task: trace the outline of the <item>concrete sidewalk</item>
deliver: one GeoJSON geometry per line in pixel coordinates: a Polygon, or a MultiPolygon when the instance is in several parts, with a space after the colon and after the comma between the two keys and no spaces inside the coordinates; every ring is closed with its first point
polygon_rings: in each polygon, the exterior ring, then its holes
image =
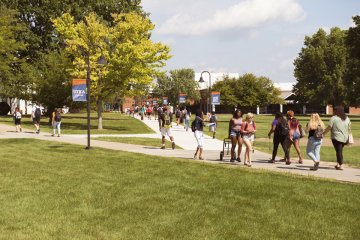
{"type": "MultiPolygon", "coordinates": [[[[318,177],[336,180],[356,183],[360,183],[360,169],[356,168],[352,168],[345,166],[345,171],[339,171],[334,169],[334,163],[321,162],[320,167],[318,171],[310,171],[310,167],[314,166],[311,160],[304,160],[304,164],[298,164],[294,163],[290,165],[278,162],[274,164],[267,163],[271,155],[259,151],[255,151],[253,155],[252,168],[281,172],[285,172],[302,175],[318,177]]],[[[174,157],[196,161],[200,160],[193,160],[193,156],[196,148],[196,142],[194,137],[191,132],[186,132],[181,126],[174,126],[175,131],[174,132],[176,144],[183,147],[185,150],[172,150],[170,149],[162,150],[158,147],[141,146],[128,144],[91,140],[91,146],[95,147],[99,147],[107,149],[118,150],[136,153],[141,153],[149,155],[167,157],[174,157]]],[[[14,132],[14,127],[6,125],[0,124],[0,139],[13,138],[32,138],[42,140],[68,143],[86,146],[87,140],[86,135],[64,135],[60,137],[52,137],[50,133],[43,132],[36,134],[32,131],[26,131],[22,133],[18,133],[14,132]]],[[[206,160],[200,162],[216,164],[224,164],[235,167],[241,167],[248,168],[242,163],[233,163],[229,162],[229,157],[225,157],[224,161],[219,160],[220,149],[222,149],[222,141],[207,138],[206,140],[213,149],[209,149],[206,145],[204,155],[206,160]]],[[[150,126],[158,126],[151,119],[143,121],[150,126]]],[[[158,133],[148,135],[153,137],[161,135],[158,133]]],[[[138,136],[136,135],[121,135],[124,136],[138,136]]],[[[101,135],[92,135],[93,138],[101,135]]]]}

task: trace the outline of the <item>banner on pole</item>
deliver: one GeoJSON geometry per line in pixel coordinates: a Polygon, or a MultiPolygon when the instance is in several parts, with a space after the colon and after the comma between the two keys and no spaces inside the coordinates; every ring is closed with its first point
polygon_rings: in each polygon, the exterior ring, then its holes
{"type": "Polygon", "coordinates": [[[188,95],[184,94],[180,93],[182,94],[179,94],[179,104],[184,103],[186,103],[186,96],[188,95]]]}
{"type": "Polygon", "coordinates": [[[152,100],[154,106],[157,105],[158,101],[156,97],[154,100],[153,98],[153,102],[152,100]]]}
{"type": "Polygon", "coordinates": [[[220,92],[212,92],[211,96],[212,100],[211,98],[212,101],[210,102],[214,105],[220,105],[220,92]]]}
{"type": "Polygon", "coordinates": [[[73,101],[78,102],[85,102],[87,101],[86,86],[86,79],[73,79],[72,82],[72,97],[73,101]]]}
{"type": "Polygon", "coordinates": [[[166,105],[168,104],[168,97],[163,97],[163,104],[166,105]]]}

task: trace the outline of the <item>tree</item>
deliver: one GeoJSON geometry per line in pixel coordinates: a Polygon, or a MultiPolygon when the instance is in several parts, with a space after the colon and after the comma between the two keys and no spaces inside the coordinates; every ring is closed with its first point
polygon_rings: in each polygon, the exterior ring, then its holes
{"type": "Polygon", "coordinates": [[[213,90],[219,91],[221,94],[221,104],[228,106],[248,107],[261,106],[265,106],[271,104],[279,104],[284,101],[280,98],[280,90],[274,87],[273,82],[269,79],[265,77],[258,77],[250,73],[248,73],[243,75],[238,78],[232,78],[226,77],[224,81],[220,81],[216,82],[213,86],[213,90]]]}
{"type": "Polygon", "coordinates": [[[155,77],[161,73],[160,69],[170,57],[169,53],[170,49],[166,46],[160,43],[155,43],[151,41],[150,36],[154,26],[148,19],[136,13],[122,14],[112,14],[113,20],[111,25],[106,24],[96,13],[90,13],[83,21],[76,23],[74,17],[69,14],[65,14],[61,17],[53,20],[58,32],[64,37],[67,51],[75,57],[73,62],[74,68],[72,74],[75,77],[85,78],[86,74],[86,63],[89,61],[92,70],[91,81],[92,96],[96,99],[97,104],[98,122],[98,129],[102,129],[102,110],[103,102],[107,96],[122,95],[140,94],[146,90],[155,77]],[[108,63],[106,66],[99,66],[96,61],[103,55],[108,63]],[[129,91],[128,85],[133,85],[133,89],[129,91]]]}
{"type": "Polygon", "coordinates": [[[168,97],[170,103],[175,104],[179,104],[179,94],[181,93],[186,94],[187,98],[196,101],[200,100],[200,95],[198,89],[199,88],[198,84],[195,80],[195,74],[193,69],[178,69],[169,71],[169,75],[163,75],[157,78],[157,82],[153,92],[155,97],[168,97]]]}
{"type": "Polygon", "coordinates": [[[35,77],[36,73],[31,65],[27,63],[25,59],[21,57],[20,52],[26,49],[26,43],[17,40],[17,36],[24,31],[25,27],[17,18],[18,13],[16,11],[0,6],[0,97],[12,99],[18,97],[20,97],[26,100],[30,97],[30,93],[28,86],[35,77]]]}
{"type": "Polygon", "coordinates": [[[353,20],[355,24],[355,27],[351,27],[348,31],[348,36],[347,34],[346,42],[348,49],[348,60],[347,71],[345,77],[346,90],[347,94],[347,98],[351,106],[360,106],[360,16],[353,16],[353,20]]]}
{"type": "MultiPolygon", "coordinates": [[[[52,116],[51,114],[55,108],[60,108],[64,106],[64,105],[68,105],[71,101],[70,92],[71,94],[71,76],[69,70],[72,66],[72,63],[68,55],[64,51],[58,52],[54,51],[47,54],[43,54],[39,59],[38,63],[38,68],[40,77],[35,81],[33,86],[34,94],[32,97],[34,101],[42,103],[43,105],[47,107],[47,115],[52,116]]],[[[49,121],[51,124],[51,119],[49,121]]]]}
{"type": "Polygon", "coordinates": [[[339,28],[332,28],[330,33],[328,34],[322,29],[310,37],[306,35],[304,45],[298,57],[294,62],[295,70],[294,74],[297,82],[295,85],[293,90],[299,102],[322,105],[332,104],[333,106],[343,104],[345,103],[346,90],[344,80],[344,76],[346,69],[346,64],[347,52],[345,43],[346,31],[344,31],[339,28]]]}

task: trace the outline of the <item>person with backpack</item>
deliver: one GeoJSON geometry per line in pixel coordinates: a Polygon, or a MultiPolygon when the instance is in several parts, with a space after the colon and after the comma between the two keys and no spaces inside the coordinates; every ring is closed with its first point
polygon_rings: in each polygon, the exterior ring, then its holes
{"type": "Polygon", "coordinates": [[[319,165],[320,161],[320,149],[322,144],[323,132],[325,128],[325,126],[318,113],[312,113],[310,116],[310,120],[306,127],[306,132],[308,133],[307,154],[314,162],[314,167],[310,168],[310,169],[315,171],[318,170],[319,165]]]}
{"type": "Polygon", "coordinates": [[[267,162],[271,163],[275,163],[275,159],[277,155],[278,149],[280,143],[285,154],[285,161],[288,162],[290,161],[289,152],[287,146],[289,131],[287,120],[284,118],[282,113],[275,113],[275,118],[272,123],[271,128],[268,134],[269,139],[270,138],[272,133],[274,133],[273,141],[273,145],[272,158],[267,162]]]}
{"type": "Polygon", "coordinates": [[[327,134],[327,132],[331,131],[331,137],[332,143],[336,152],[337,163],[335,167],[336,170],[343,170],[343,150],[344,146],[348,143],[349,139],[349,134],[351,131],[351,123],[342,106],[337,106],[334,110],[334,114],[335,115],[330,118],[328,126],[325,130],[323,134],[323,135],[327,134]]]}
{"type": "Polygon", "coordinates": [[[52,136],[55,136],[56,132],[56,129],[58,133],[58,137],[60,137],[61,131],[60,127],[61,125],[61,110],[59,107],[57,110],[56,108],[52,114],[52,120],[53,132],[52,136]]]}
{"type": "Polygon", "coordinates": [[[246,150],[245,154],[244,165],[251,167],[252,154],[253,150],[253,144],[255,139],[256,125],[253,119],[254,117],[255,116],[251,113],[247,113],[245,120],[241,127],[241,131],[243,138],[243,142],[246,146],[246,150]]]}
{"type": "Polygon", "coordinates": [[[173,151],[175,149],[175,145],[174,138],[172,135],[171,129],[172,125],[171,126],[173,117],[172,114],[172,113],[168,107],[166,106],[163,107],[163,112],[161,116],[161,125],[162,141],[162,145],[161,149],[165,149],[165,139],[166,135],[168,135],[171,141],[173,151]]]}
{"type": "Polygon", "coordinates": [[[153,111],[152,106],[148,106],[146,110],[147,116],[148,116],[148,120],[151,120],[151,116],[153,111]]]}
{"type": "Polygon", "coordinates": [[[229,122],[229,135],[228,135],[231,140],[232,145],[231,150],[231,157],[230,162],[234,162],[235,160],[239,162],[241,162],[241,157],[240,159],[241,154],[243,141],[241,132],[241,128],[243,123],[242,118],[242,114],[240,109],[236,109],[232,117],[229,122]],[[238,143],[238,150],[237,159],[235,153],[236,146],[238,143]]]}
{"type": "Polygon", "coordinates": [[[194,135],[198,144],[196,151],[194,155],[194,159],[204,160],[203,155],[204,136],[203,131],[204,124],[203,119],[203,115],[201,110],[199,108],[196,112],[196,117],[194,121],[192,123],[192,130],[194,133],[194,135]]]}
{"type": "Polygon", "coordinates": [[[211,112],[211,115],[209,121],[210,122],[209,126],[209,130],[212,134],[213,139],[215,139],[216,132],[217,126],[217,115],[216,117],[215,112],[211,112]]]}
{"type": "Polygon", "coordinates": [[[32,112],[31,116],[31,120],[32,120],[35,127],[36,128],[35,133],[38,134],[40,133],[40,124],[41,114],[41,110],[39,106],[35,105],[32,112]]]}
{"type": "MultiPolygon", "coordinates": [[[[288,148],[290,153],[291,144],[292,146],[293,144],[298,155],[299,159],[298,163],[301,164],[303,163],[299,142],[301,137],[300,124],[298,120],[294,117],[294,112],[291,110],[290,109],[287,113],[288,124],[289,128],[289,135],[288,148]]],[[[288,165],[292,163],[289,160],[287,163],[288,165]]]]}
{"type": "Polygon", "coordinates": [[[21,113],[19,107],[17,107],[16,106],[15,111],[13,116],[16,129],[16,132],[22,132],[21,123],[21,116],[22,118],[21,113]]]}
{"type": "Polygon", "coordinates": [[[187,132],[188,131],[190,123],[190,120],[191,112],[186,109],[186,107],[184,107],[183,112],[183,118],[184,128],[187,132]]]}
{"type": "Polygon", "coordinates": [[[180,123],[181,115],[181,112],[178,106],[177,105],[175,113],[176,119],[176,121],[177,127],[180,123]]]}

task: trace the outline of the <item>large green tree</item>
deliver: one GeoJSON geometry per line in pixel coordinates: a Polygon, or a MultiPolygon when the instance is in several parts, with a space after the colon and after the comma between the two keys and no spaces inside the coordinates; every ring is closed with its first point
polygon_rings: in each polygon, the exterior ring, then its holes
{"type": "Polygon", "coordinates": [[[295,67],[295,71],[294,74],[297,82],[293,89],[299,102],[322,105],[330,104],[334,105],[345,104],[346,89],[344,79],[346,68],[347,51],[345,41],[346,31],[342,30],[339,28],[332,28],[328,35],[323,29],[318,30],[314,35],[305,37],[304,47],[302,49],[294,63],[295,67]]]}
{"type": "Polygon", "coordinates": [[[0,4],[0,97],[12,99],[18,97],[26,100],[30,97],[31,93],[29,90],[29,84],[36,77],[36,72],[32,66],[21,56],[20,52],[27,49],[26,43],[17,39],[17,36],[21,34],[25,29],[25,25],[18,20],[18,13],[14,10],[8,9],[0,4]]]}
{"type": "Polygon", "coordinates": [[[221,92],[221,104],[228,106],[246,107],[265,106],[271,104],[276,104],[284,102],[280,97],[280,90],[275,87],[270,79],[265,77],[258,77],[250,73],[248,73],[243,75],[238,78],[231,78],[227,77],[222,81],[218,81],[213,85],[212,89],[221,92]]]}
{"type": "Polygon", "coordinates": [[[163,75],[157,78],[157,82],[155,87],[153,91],[154,95],[155,96],[160,98],[165,96],[168,97],[170,103],[175,104],[179,104],[179,94],[181,93],[186,94],[187,98],[196,101],[200,100],[200,95],[198,90],[199,86],[195,79],[195,73],[193,69],[177,69],[169,71],[169,75],[163,75]]]}
{"type": "Polygon", "coordinates": [[[85,78],[87,72],[86,67],[89,60],[92,71],[91,80],[92,97],[97,101],[98,123],[98,128],[102,130],[102,108],[104,100],[109,96],[120,93],[126,95],[139,94],[146,90],[146,86],[150,85],[154,78],[161,73],[160,69],[170,57],[170,50],[167,46],[160,43],[153,42],[150,38],[150,34],[154,27],[150,20],[136,13],[122,14],[112,14],[114,24],[110,25],[105,22],[96,13],[90,13],[84,20],[78,23],[75,20],[70,14],[65,14],[61,17],[53,20],[54,24],[61,35],[65,38],[66,48],[67,52],[74,56],[72,76],[76,77],[85,78]],[[107,61],[107,66],[99,66],[96,61],[103,55],[107,61]],[[132,91],[127,87],[132,84],[132,91]]]}
{"type": "Polygon", "coordinates": [[[360,106],[360,16],[353,16],[353,20],[355,24],[355,27],[351,27],[348,32],[348,35],[346,41],[348,49],[348,53],[349,59],[348,57],[347,72],[345,78],[346,90],[347,94],[347,98],[351,106],[360,106]]]}

